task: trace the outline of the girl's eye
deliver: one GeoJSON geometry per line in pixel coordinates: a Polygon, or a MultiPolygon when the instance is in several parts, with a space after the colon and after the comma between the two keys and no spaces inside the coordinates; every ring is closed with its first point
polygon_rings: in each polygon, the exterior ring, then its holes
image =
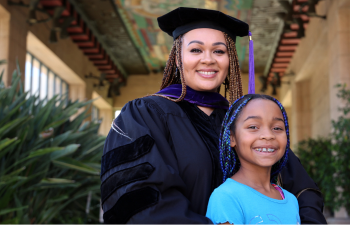
{"type": "Polygon", "coordinates": [[[215,51],[214,52],[214,53],[223,54],[225,54],[225,51],[221,50],[217,50],[215,51]]]}
{"type": "Polygon", "coordinates": [[[252,126],[254,125],[250,126],[249,125],[248,129],[257,129],[257,126],[252,126]]]}
{"type": "Polygon", "coordinates": [[[283,129],[284,128],[276,127],[272,129],[277,130],[283,131],[283,129]]]}
{"type": "Polygon", "coordinates": [[[202,51],[199,49],[191,49],[191,51],[189,52],[196,53],[200,53],[202,51]]]}

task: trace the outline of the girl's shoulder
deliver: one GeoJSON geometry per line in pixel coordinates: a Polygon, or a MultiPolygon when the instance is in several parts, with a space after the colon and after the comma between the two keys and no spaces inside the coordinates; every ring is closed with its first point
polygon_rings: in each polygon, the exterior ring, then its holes
{"type": "Polygon", "coordinates": [[[234,198],[238,199],[243,196],[244,196],[244,194],[249,192],[249,191],[246,186],[230,178],[229,178],[217,188],[214,191],[212,195],[218,197],[222,198],[225,197],[228,199],[230,199],[234,198]]]}

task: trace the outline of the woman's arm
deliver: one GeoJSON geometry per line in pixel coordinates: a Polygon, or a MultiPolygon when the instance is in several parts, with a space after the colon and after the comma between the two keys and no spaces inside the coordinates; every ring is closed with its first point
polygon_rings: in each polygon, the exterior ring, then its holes
{"type": "Polygon", "coordinates": [[[138,99],[128,103],[123,109],[121,113],[115,121],[114,129],[111,129],[106,141],[104,148],[104,154],[102,159],[101,180],[101,194],[103,203],[104,217],[105,223],[205,223],[211,223],[211,221],[203,215],[195,214],[190,208],[190,203],[183,193],[186,189],[185,185],[179,174],[176,157],[169,144],[169,132],[166,125],[166,115],[154,104],[146,99],[138,99]]]}
{"type": "Polygon", "coordinates": [[[323,214],[323,204],[324,206],[322,195],[314,181],[310,178],[297,157],[292,151],[289,151],[288,160],[286,167],[281,172],[283,188],[295,195],[297,197],[299,205],[299,212],[302,225],[303,224],[326,224],[327,222],[323,214]]]}

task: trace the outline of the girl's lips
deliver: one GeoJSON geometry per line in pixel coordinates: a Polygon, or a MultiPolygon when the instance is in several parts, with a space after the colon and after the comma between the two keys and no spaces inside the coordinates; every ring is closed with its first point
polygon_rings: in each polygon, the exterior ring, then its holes
{"type": "Polygon", "coordinates": [[[196,71],[196,73],[199,73],[197,74],[204,78],[214,78],[218,73],[218,71],[196,71]]]}

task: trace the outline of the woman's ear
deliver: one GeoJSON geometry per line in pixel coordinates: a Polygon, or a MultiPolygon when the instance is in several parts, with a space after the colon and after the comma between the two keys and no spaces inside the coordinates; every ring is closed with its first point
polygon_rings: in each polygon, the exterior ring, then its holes
{"type": "Polygon", "coordinates": [[[234,137],[231,133],[230,138],[230,145],[231,147],[235,147],[236,146],[236,142],[234,137]]]}

